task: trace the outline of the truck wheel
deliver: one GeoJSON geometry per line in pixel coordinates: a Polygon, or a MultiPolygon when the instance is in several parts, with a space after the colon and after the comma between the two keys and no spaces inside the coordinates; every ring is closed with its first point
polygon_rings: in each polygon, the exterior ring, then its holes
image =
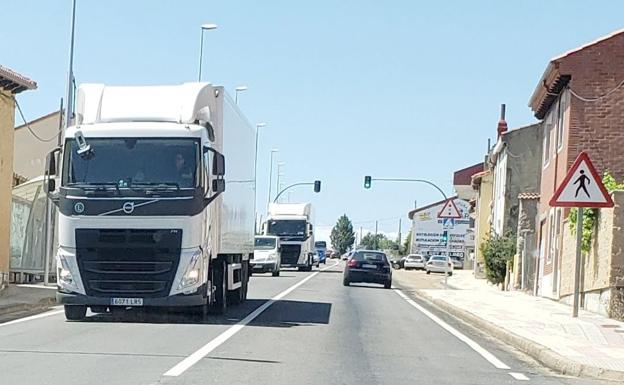
{"type": "Polygon", "coordinates": [[[225,313],[227,306],[227,295],[226,268],[226,264],[222,261],[216,261],[212,269],[212,282],[214,282],[215,288],[215,296],[214,300],[210,309],[213,314],[221,314],[225,313]]]}
{"type": "Polygon", "coordinates": [[[279,268],[277,268],[272,272],[272,276],[274,277],[278,277],[280,276],[280,272],[279,268]]]}
{"type": "Polygon", "coordinates": [[[88,306],[82,305],[64,305],[64,311],[66,319],[72,321],[79,321],[84,319],[86,315],[87,307],[88,306]]]}

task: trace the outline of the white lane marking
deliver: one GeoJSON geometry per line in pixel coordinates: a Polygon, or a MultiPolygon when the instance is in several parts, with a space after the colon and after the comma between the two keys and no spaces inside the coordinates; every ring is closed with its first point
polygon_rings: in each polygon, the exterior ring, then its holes
{"type": "Polygon", "coordinates": [[[529,378],[523,374],[521,373],[513,372],[509,372],[509,375],[513,377],[514,379],[522,381],[529,381],[529,378]]]}
{"type": "Polygon", "coordinates": [[[509,369],[511,368],[496,357],[473,340],[460,332],[432,313],[411,299],[400,290],[395,288],[394,291],[413,307],[417,309],[441,327],[466,344],[498,369],[509,369]]]}
{"type": "Polygon", "coordinates": [[[231,327],[215,338],[164,373],[164,376],[178,376],[202,359],[241,330],[248,324],[276,302],[310,280],[320,272],[334,267],[338,265],[336,262],[334,265],[326,267],[315,272],[303,279],[294,285],[278,294],[263,304],[243,319],[231,327]]]}
{"type": "MultiPolygon", "coordinates": [[[[4,323],[0,323],[0,327],[33,320],[47,317],[63,313],[64,310],[52,310],[43,313],[18,319],[10,321],[4,323]]],[[[57,306],[52,308],[54,309],[58,309],[59,307],[57,306]]]]}

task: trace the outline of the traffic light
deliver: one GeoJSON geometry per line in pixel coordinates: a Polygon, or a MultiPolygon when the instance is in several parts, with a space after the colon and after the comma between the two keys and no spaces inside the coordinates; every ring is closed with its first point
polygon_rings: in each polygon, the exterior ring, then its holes
{"type": "Polygon", "coordinates": [[[321,190],[321,182],[320,180],[316,180],[314,183],[314,191],[315,193],[319,193],[321,190]]]}
{"type": "Polygon", "coordinates": [[[372,177],[370,176],[365,176],[364,179],[364,188],[369,189],[371,186],[372,177]]]}
{"type": "Polygon", "coordinates": [[[442,235],[441,242],[442,243],[446,245],[448,241],[448,231],[446,230],[444,230],[442,235]]]}

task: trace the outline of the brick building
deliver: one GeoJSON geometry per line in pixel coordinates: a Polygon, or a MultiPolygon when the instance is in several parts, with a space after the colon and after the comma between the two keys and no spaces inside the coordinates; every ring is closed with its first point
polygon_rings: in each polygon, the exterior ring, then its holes
{"type": "Polygon", "coordinates": [[[543,120],[542,163],[538,217],[539,229],[539,247],[538,286],[537,291],[539,295],[555,298],[560,298],[561,276],[561,257],[564,248],[575,247],[573,243],[563,243],[563,230],[569,210],[560,208],[551,208],[548,203],[556,188],[562,181],[568,169],[581,150],[587,152],[600,173],[609,169],[618,180],[624,179],[624,65],[624,30],[620,30],[554,58],[550,61],[531,98],[529,104],[537,118],[543,120]]]}

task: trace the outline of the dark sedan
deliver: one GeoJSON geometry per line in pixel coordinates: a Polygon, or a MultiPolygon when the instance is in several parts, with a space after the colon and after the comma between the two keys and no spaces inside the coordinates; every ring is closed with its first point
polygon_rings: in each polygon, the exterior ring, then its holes
{"type": "Polygon", "coordinates": [[[344,286],[348,286],[354,282],[373,283],[382,284],[387,289],[391,288],[392,280],[392,272],[390,268],[390,264],[385,253],[377,251],[359,250],[353,253],[352,257],[348,260],[344,271],[343,282],[344,286]]]}

